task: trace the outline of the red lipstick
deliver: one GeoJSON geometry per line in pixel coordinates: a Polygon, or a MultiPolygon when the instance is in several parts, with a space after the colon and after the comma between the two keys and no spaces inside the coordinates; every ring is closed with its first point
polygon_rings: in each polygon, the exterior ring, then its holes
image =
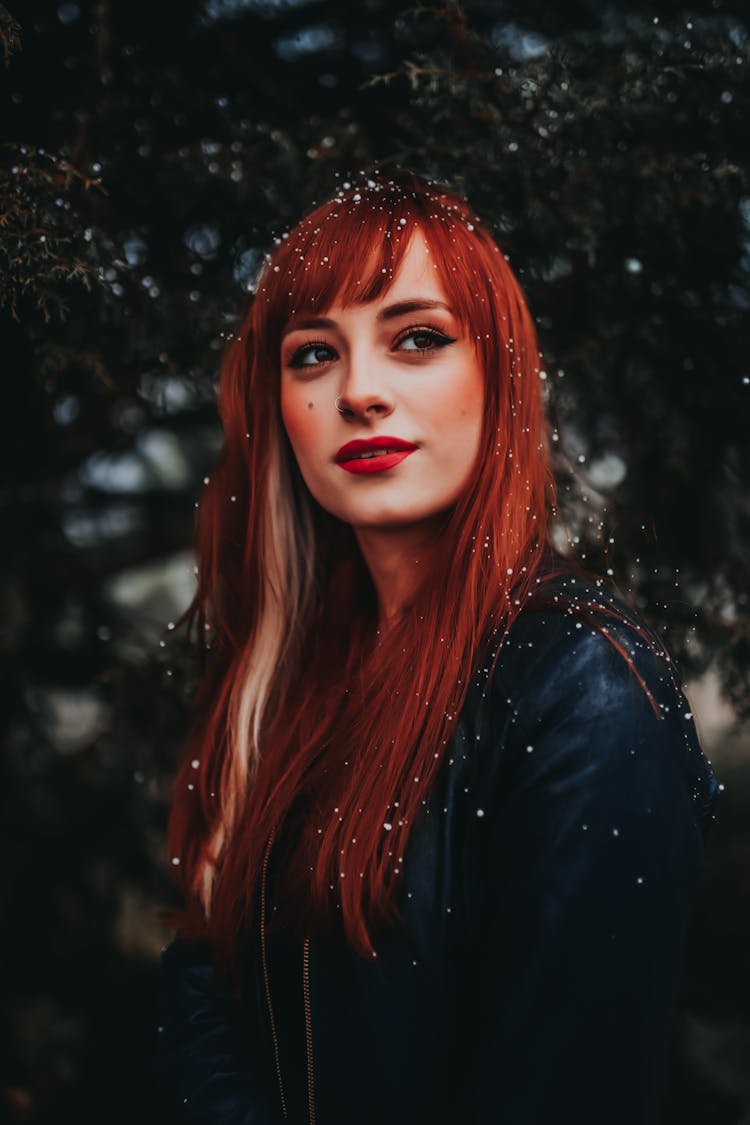
{"type": "Polygon", "coordinates": [[[388,469],[398,464],[418,447],[401,439],[384,434],[370,439],[358,439],[347,443],[340,448],[335,456],[335,460],[343,469],[356,474],[366,474],[378,472],[388,469]]]}

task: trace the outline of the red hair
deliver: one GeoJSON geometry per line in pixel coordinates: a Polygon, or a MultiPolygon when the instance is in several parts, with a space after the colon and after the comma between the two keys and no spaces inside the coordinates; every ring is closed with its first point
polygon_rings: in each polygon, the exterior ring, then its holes
{"type": "Polygon", "coordinates": [[[460,195],[409,172],[376,175],[341,191],[302,220],[267,257],[254,298],[223,358],[218,401],[226,439],[197,516],[198,589],[182,620],[197,621],[199,645],[210,629],[214,641],[194,703],[196,717],[174,785],[167,844],[186,907],[167,916],[186,934],[209,934],[219,963],[236,982],[241,976],[242,944],[251,927],[264,850],[272,832],[284,860],[273,923],[291,936],[312,932],[342,937],[364,957],[373,954],[372,934],[395,917],[395,892],[408,837],[443,761],[479,655],[529,605],[555,558],[548,539],[556,501],[536,333],[522,290],[498,244],[460,195]],[[440,546],[412,601],[392,629],[377,642],[377,598],[351,528],[318,506],[303,483],[280,417],[280,339],[291,314],[377,299],[391,283],[416,226],[423,232],[448,298],[475,343],[485,378],[485,408],[479,453],[465,491],[441,522],[440,546]]]}

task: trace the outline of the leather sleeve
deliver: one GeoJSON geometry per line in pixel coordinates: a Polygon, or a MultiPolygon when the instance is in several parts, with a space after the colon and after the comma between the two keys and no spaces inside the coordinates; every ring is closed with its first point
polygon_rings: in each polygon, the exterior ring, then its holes
{"type": "Polygon", "coordinates": [[[218,986],[209,948],[206,944],[177,937],[162,951],[159,984],[159,1020],[154,1057],[154,1073],[162,1105],[164,1125],[180,1122],[208,1125],[277,1125],[281,1120],[277,1094],[254,1055],[252,1036],[252,1014],[243,1016],[231,996],[218,986]]]}
{"type": "Polygon", "coordinates": [[[691,896],[701,870],[705,830],[719,785],[701,749],[685,696],[672,682],[666,662],[650,653],[628,627],[609,629],[626,645],[659,706],[659,718],[624,660],[598,632],[557,614],[556,636],[519,687],[505,739],[483,781],[485,809],[472,822],[482,883],[483,917],[467,959],[473,967],[466,985],[467,1084],[463,1096],[463,1122],[543,1125],[566,1120],[582,1125],[649,1125],[658,1121],[674,1024],[691,896]]]}

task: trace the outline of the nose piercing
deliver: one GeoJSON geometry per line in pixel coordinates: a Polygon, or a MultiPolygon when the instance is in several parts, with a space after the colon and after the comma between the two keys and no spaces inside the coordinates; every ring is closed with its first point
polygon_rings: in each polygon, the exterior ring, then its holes
{"type": "Polygon", "coordinates": [[[339,413],[343,415],[345,413],[345,409],[343,411],[339,405],[339,400],[341,396],[339,396],[341,395],[337,396],[334,402],[335,407],[339,413]]]}

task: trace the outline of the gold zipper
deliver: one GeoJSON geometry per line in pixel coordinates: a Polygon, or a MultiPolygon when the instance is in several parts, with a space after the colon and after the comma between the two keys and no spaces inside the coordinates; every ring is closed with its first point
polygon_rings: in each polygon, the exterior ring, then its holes
{"type": "MultiPolygon", "coordinates": [[[[279,1046],[270,992],[270,981],[267,962],[265,917],[266,913],[266,892],[267,870],[275,828],[271,832],[267,843],[262,868],[261,891],[261,914],[260,919],[262,960],[267,1004],[273,1041],[275,1063],[283,1117],[288,1120],[287,1108],[280,1063],[279,1046]]],[[[315,1107],[313,1059],[309,960],[310,940],[309,936],[304,939],[303,954],[303,989],[305,1016],[307,1062],[307,1085],[309,1116],[310,1125],[316,1125],[315,1107]]]]}
{"type": "Polygon", "coordinates": [[[305,1011],[307,1058],[307,1078],[309,1119],[310,1125],[315,1125],[315,1105],[313,1059],[310,991],[309,954],[310,946],[310,939],[308,935],[304,940],[303,957],[303,990],[305,1011]]]}
{"type": "Polygon", "coordinates": [[[262,869],[261,892],[261,915],[260,919],[261,939],[261,949],[265,986],[265,990],[273,1041],[275,1063],[283,1117],[287,1119],[287,1109],[280,1064],[279,1047],[271,999],[266,950],[266,932],[265,923],[266,901],[266,887],[267,867],[275,829],[271,831],[267,844],[262,869]]]}

